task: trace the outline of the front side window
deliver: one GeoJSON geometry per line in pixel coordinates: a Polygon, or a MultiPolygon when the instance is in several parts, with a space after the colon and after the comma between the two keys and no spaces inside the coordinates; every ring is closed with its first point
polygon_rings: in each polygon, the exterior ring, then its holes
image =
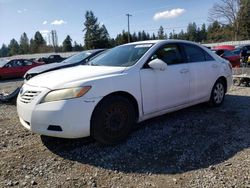
{"type": "Polygon", "coordinates": [[[89,62],[90,65],[99,66],[107,66],[124,67],[128,67],[134,65],[152,46],[154,45],[149,43],[147,44],[135,44],[119,46],[112,49],[98,56],[89,62]]]}
{"type": "Polygon", "coordinates": [[[159,49],[151,56],[150,60],[156,59],[156,58],[160,59],[166,63],[166,64],[171,65],[182,63],[182,57],[178,46],[174,44],[167,44],[169,45],[165,45],[159,49]]]}
{"type": "Polygon", "coordinates": [[[24,67],[25,66],[31,66],[33,63],[31,61],[25,60],[23,62],[24,67]]]}
{"type": "Polygon", "coordinates": [[[24,66],[23,65],[21,61],[21,60],[14,60],[8,63],[9,66],[7,67],[12,67],[12,68],[24,66]]]}

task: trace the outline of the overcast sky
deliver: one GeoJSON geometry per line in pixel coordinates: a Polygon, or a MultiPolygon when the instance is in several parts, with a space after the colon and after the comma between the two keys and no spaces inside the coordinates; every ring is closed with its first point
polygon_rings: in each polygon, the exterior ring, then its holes
{"type": "Polygon", "coordinates": [[[196,22],[198,26],[203,23],[207,23],[208,10],[212,7],[214,3],[220,0],[125,0],[70,0],[0,0],[0,45],[3,43],[8,44],[12,38],[19,40],[22,33],[26,32],[29,38],[33,37],[36,31],[40,31],[45,34],[53,29],[57,31],[59,42],[60,44],[65,39],[66,35],[70,35],[73,40],[83,44],[83,31],[84,15],[87,10],[92,10],[98,18],[99,22],[105,25],[111,37],[114,37],[123,30],[127,30],[127,19],[125,14],[129,13],[133,15],[130,19],[131,25],[131,32],[144,30],[150,33],[154,32],[156,33],[161,24],[167,33],[174,30],[177,32],[184,28],[185,30],[189,22],[196,22]]]}

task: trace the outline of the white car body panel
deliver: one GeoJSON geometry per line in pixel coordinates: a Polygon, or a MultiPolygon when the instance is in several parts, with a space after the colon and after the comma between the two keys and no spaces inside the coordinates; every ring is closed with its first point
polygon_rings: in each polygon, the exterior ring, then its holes
{"type": "MultiPolygon", "coordinates": [[[[232,73],[227,62],[205,48],[200,46],[213,57],[215,61],[199,63],[186,63],[175,65],[168,65],[165,71],[159,70],[143,69],[143,66],[155,50],[164,44],[181,42],[173,40],[174,41],[149,41],[133,43],[140,45],[149,43],[154,44],[140,59],[136,64],[130,67],[87,66],[79,66],[50,72],[37,76],[25,83],[22,89],[22,94],[19,94],[17,101],[17,109],[21,124],[25,127],[33,132],[44,135],[67,138],[76,138],[85,137],[90,135],[91,118],[95,108],[104,97],[110,94],[118,92],[123,92],[132,96],[136,101],[138,105],[138,122],[160,115],[200,103],[208,101],[214,84],[219,77],[225,77],[227,80],[228,91],[232,83],[232,73]],[[39,104],[49,91],[67,88],[78,87],[80,86],[91,86],[91,89],[82,97],[73,99],[50,102],[39,104]],[[28,103],[22,103],[23,92],[34,90],[41,92],[28,103]],[[46,130],[49,125],[57,125],[61,126],[63,131],[59,132],[46,130]]],[[[183,43],[194,44],[190,42],[180,41],[183,43]]]]}
{"type": "Polygon", "coordinates": [[[189,72],[185,72],[182,70],[188,70],[188,64],[182,64],[182,66],[176,65],[168,66],[166,70],[162,71],[149,69],[141,69],[140,73],[141,79],[141,89],[142,93],[143,105],[144,114],[148,114],[152,113],[166,109],[172,108],[180,105],[188,103],[189,93],[189,72]],[[173,84],[173,77],[174,79],[175,84],[173,84]]]}

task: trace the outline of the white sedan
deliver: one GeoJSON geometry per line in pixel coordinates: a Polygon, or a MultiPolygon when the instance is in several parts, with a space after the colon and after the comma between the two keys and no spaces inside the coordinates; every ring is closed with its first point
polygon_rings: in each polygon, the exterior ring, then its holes
{"type": "Polygon", "coordinates": [[[132,129],[134,123],[200,103],[207,102],[214,106],[218,106],[222,104],[224,100],[225,94],[230,88],[232,83],[232,69],[229,62],[221,58],[206,48],[198,44],[190,42],[177,40],[160,40],[158,41],[148,41],[132,43],[119,46],[112,49],[92,60],[89,64],[46,73],[33,78],[23,85],[17,100],[17,109],[21,124],[28,129],[38,134],[56,137],[71,138],[77,138],[91,136],[101,143],[106,144],[114,144],[126,138],[132,129]]]}

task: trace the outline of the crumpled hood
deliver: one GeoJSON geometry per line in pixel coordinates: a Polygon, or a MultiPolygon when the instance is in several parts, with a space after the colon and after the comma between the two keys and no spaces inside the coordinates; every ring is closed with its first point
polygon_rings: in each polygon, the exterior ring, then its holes
{"type": "Polygon", "coordinates": [[[29,70],[26,74],[38,74],[49,71],[50,70],[56,69],[61,67],[62,69],[65,65],[65,67],[72,65],[73,65],[75,64],[63,63],[50,63],[52,64],[47,64],[35,67],[29,70]]]}
{"type": "Polygon", "coordinates": [[[123,73],[122,72],[127,68],[123,67],[115,67],[101,66],[97,66],[79,65],[79,66],[68,68],[58,70],[50,72],[45,73],[37,76],[28,81],[26,84],[33,86],[40,87],[45,87],[50,89],[54,89],[66,87],[71,83],[76,82],[79,84],[79,82],[84,82],[85,80],[89,80],[96,77],[107,76],[107,75],[123,73]]]}

